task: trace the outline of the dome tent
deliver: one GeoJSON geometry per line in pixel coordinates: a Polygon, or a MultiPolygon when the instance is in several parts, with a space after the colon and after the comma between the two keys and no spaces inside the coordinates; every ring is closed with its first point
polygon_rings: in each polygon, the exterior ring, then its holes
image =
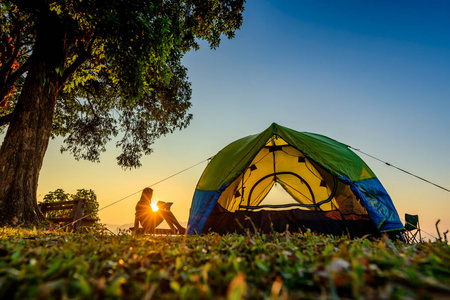
{"type": "Polygon", "coordinates": [[[274,123],[262,133],[242,138],[228,145],[214,156],[204,171],[197,185],[193,198],[188,225],[190,234],[212,231],[220,233],[234,232],[254,225],[263,231],[275,230],[283,232],[288,224],[290,231],[308,228],[314,231],[330,234],[348,234],[355,236],[391,231],[402,230],[403,226],[391,199],[375,175],[360,157],[350,150],[348,146],[321,135],[296,131],[274,123]],[[262,202],[276,182],[295,200],[291,204],[277,205],[266,205],[262,202]]]}

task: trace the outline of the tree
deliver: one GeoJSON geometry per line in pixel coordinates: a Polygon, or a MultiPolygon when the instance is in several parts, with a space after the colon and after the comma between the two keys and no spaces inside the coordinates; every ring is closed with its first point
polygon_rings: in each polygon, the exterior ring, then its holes
{"type": "Polygon", "coordinates": [[[121,148],[121,153],[117,158],[118,164],[125,168],[140,167],[140,157],[152,153],[151,146],[157,138],[188,126],[192,116],[187,112],[190,106],[191,90],[186,68],[180,63],[183,55],[193,49],[199,49],[198,39],[206,40],[212,49],[219,46],[222,34],[231,39],[242,22],[244,0],[13,0],[0,2],[0,127],[8,125],[0,151],[0,224],[33,223],[43,218],[37,207],[36,193],[39,174],[50,136],[65,136],[61,151],[69,151],[78,159],[99,160],[100,153],[105,151],[105,144],[114,137],[120,136],[116,146],[121,148]]]}
{"type": "MultiPolygon", "coordinates": [[[[85,199],[83,215],[89,215],[89,218],[98,219],[99,204],[97,200],[97,197],[94,191],[90,189],[89,190],[83,189],[78,189],[76,194],[71,194],[67,193],[62,189],[56,189],[55,191],[51,191],[44,196],[42,203],[48,203],[64,201],[72,201],[74,200],[85,199]]],[[[55,218],[59,218],[70,217],[71,211],[69,210],[62,210],[60,211],[52,211],[48,212],[49,217],[55,218]]]]}

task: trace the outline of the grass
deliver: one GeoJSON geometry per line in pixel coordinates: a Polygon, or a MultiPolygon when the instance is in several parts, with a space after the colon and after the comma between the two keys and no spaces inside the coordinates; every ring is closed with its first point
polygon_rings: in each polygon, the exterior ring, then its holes
{"type": "Polygon", "coordinates": [[[338,238],[311,234],[248,235],[162,236],[143,236],[137,237],[126,235],[113,236],[97,232],[79,233],[53,232],[25,229],[0,228],[0,299],[19,299],[229,299],[244,299],[353,298],[401,299],[406,298],[444,298],[450,294],[450,248],[448,244],[440,242],[408,245],[386,239],[375,240],[338,238]]]}

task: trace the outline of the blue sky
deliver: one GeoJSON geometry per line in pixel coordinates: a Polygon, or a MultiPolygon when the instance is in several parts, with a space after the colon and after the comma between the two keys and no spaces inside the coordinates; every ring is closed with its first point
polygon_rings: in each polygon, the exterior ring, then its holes
{"type": "MultiPolygon", "coordinates": [[[[193,89],[192,99],[194,119],[188,128],[158,140],[155,145],[153,154],[143,159],[143,168],[131,171],[122,171],[115,163],[115,157],[120,153],[111,145],[99,164],[77,162],[68,154],[59,154],[60,139],[51,141],[41,174],[38,194],[42,196],[49,191],[60,187],[73,194],[77,188],[91,188],[97,193],[101,207],[135,193],[143,188],[213,155],[228,144],[241,137],[261,132],[273,122],[300,131],[308,131],[325,135],[364,151],[445,187],[450,189],[450,117],[450,1],[277,1],[259,0],[247,2],[242,27],[231,41],[224,39],[219,49],[211,50],[203,42],[201,49],[187,54],[184,59],[193,89]]],[[[391,196],[402,219],[405,212],[419,214],[422,226],[431,234],[436,235],[434,224],[439,217],[442,229],[450,228],[450,194],[365,156],[360,155],[375,172],[391,196]]],[[[206,164],[205,163],[155,186],[155,199],[175,202],[172,209],[180,221],[187,221],[191,201],[195,186],[206,164]]],[[[103,222],[116,224],[131,223],[134,217],[134,206],[139,197],[138,193],[99,213],[103,222]]]]}

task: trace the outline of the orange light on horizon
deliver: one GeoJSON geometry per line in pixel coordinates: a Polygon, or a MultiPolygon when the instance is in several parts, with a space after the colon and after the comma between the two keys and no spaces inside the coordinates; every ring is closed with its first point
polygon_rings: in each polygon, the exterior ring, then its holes
{"type": "Polygon", "coordinates": [[[154,212],[158,211],[159,209],[159,207],[155,204],[157,203],[151,203],[151,207],[154,212]]]}

